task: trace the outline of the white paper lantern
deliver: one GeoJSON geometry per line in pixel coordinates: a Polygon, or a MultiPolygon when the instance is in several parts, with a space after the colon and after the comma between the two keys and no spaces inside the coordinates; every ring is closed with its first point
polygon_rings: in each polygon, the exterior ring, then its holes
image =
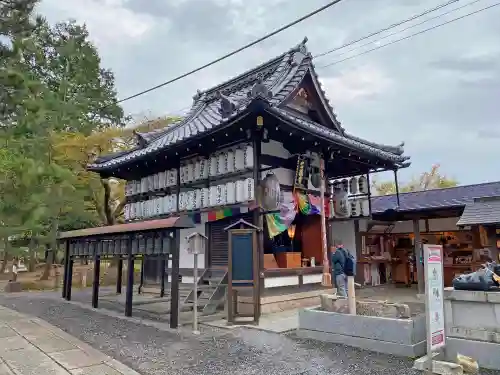
{"type": "Polygon", "coordinates": [[[218,156],[218,164],[217,162],[218,170],[218,175],[222,175],[227,173],[227,156],[226,152],[221,152],[218,156]]]}
{"type": "Polygon", "coordinates": [[[154,177],[155,176],[151,175],[147,177],[147,191],[153,191],[154,189],[154,177]]]}
{"type": "Polygon", "coordinates": [[[146,177],[142,177],[144,178],[141,178],[140,183],[141,181],[140,186],[140,193],[145,193],[147,190],[147,182],[146,177]]]}
{"type": "Polygon", "coordinates": [[[239,171],[244,169],[245,167],[245,154],[244,150],[240,147],[239,147],[235,150],[234,155],[235,153],[235,170],[239,171]]]}
{"type": "Polygon", "coordinates": [[[218,160],[218,156],[214,154],[215,155],[211,155],[209,161],[209,176],[213,177],[218,175],[217,174],[218,169],[217,166],[218,160]]]}
{"type": "Polygon", "coordinates": [[[200,179],[207,179],[209,176],[209,159],[206,159],[204,158],[200,160],[200,179]]]}
{"type": "Polygon", "coordinates": [[[253,146],[250,145],[246,145],[244,149],[244,168],[251,169],[249,168],[253,168],[254,164],[253,157],[254,149],[253,151],[253,146]]]}
{"type": "Polygon", "coordinates": [[[193,180],[196,181],[200,180],[202,178],[201,175],[200,170],[201,172],[201,161],[200,159],[196,159],[194,163],[194,176],[193,180]]]}
{"type": "Polygon", "coordinates": [[[180,183],[183,184],[187,183],[188,181],[188,169],[186,163],[187,162],[182,162],[179,170],[180,176],[180,183]]]}
{"type": "Polygon", "coordinates": [[[187,182],[191,182],[194,181],[194,167],[195,169],[194,161],[188,161],[186,165],[187,181],[187,182]]]}
{"type": "Polygon", "coordinates": [[[240,203],[245,201],[245,181],[243,180],[237,180],[235,186],[236,184],[236,202],[240,203]]]}
{"type": "Polygon", "coordinates": [[[250,201],[254,200],[255,193],[254,184],[254,179],[252,178],[247,178],[245,181],[245,188],[246,196],[245,194],[246,201],[250,201]]]}
{"type": "Polygon", "coordinates": [[[351,199],[349,202],[350,210],[349,208],[350,214],[350,216],[355,217],[361,216],[360,215],[361,212],[359,202],[357,199],[351,199]]]}
{"type": "Polygon", "coordinates": [[[369,200],[368,198],[364,198],[360,200],[361,212],[361,216],[367,217],[370,216],[370,205],[369,200]]]}
{"type": "Polygon", "coordinates": [[[130,218],[130,205],[128,204],[127,203],[124,207],[124,218],[125,220],[129,220],[130,218]]]}
{"type": "Polygon", "coordinates": [[[195,196],[195,192],[194,190],[190,190],[187,195],[187,201],[188,199],[187,208],[189,210],[193,210],[195,207],[196,201],[195,203],[196,198],[195,196]]]}
{"type": "Polygon", "coordinates": [[[161,198],[156,198],[155,201],[155,211],[156,215],[160,215],[162,214],[161,209],[161,198]]]}
{"type": "Polygon", "coordinates": [[[366,176],[360,176],[358,179],[358,187],[359,193],[364,194],[368,194],[369,192],[368,180],[366,176]]]}
{"type": "Polygon", "coordinates": [[[135,183],[134,190],[134,194],[138,194],[141,193],[141,180],[136,180],[135,183]]]}
{"type": "Polygon", "coordinates": [[[179,211],[184,211],[185,209],[185,192],[180,192],[179,195],[179,211]]]}
{"type": "Polygon", "coordinates": [[[352,195],[357,195],[359,191],[358,190],[358,180],[356,177],[352,177],[349,181],[349,193],[352,195]]]}
{"type": "Polygon", "coordinates": [[[228,150],[227,153],[227,173],[233,173],[235,170],[235,155],[233,151],[232,150],[228,150]]]}
{"type": "Polygon", "coordinates": [[[202,189],[201,190],[201,207],[204,208],[209,207],[210,204],[209,195],[210,197],[209,188],[204,188],[202,189]]]}
{"type": "Polygon", "coordinates": [[[234,182],[228,182],[226,185],[226,203],[228,204],[232,204],[236,203],[236,187],[234,182]]]}
{"type": "Polygon", "coordinates": [[[199,209],[202,208],[202,189],[197,189],[195,192],[195,209],[199,209]]]}
{"type": "Polygon", "coordinates": [[[215,186],[211,186],[209,189],[209,206],[212,207],[216,206],[217,204],[217,187],[215,186]]]}

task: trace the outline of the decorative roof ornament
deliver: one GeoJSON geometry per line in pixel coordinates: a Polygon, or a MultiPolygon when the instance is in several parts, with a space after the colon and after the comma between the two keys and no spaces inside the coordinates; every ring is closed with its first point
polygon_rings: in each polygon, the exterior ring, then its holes
{"type": "Polygon", "coordinates": [[[237,103],[227,96],[218,91],[216,96],[221,100],[220,105],[219,112],[223,118],[227,118],[231,116],[233,114],[237,107],[237,103]]]}
{"type": "Polygon", "coordinates": [[[262,98],[266,100],[268,100],[272,99],[273,94],[263,82],[263,79],[259,77],[258,81],[257,82],[248,93],[248,98],[253,99],[258,98],[256,97],[262,98]]]}
{"type": "Polygon", "coordinates": [[[135,130],[133,130],[133,135],[136,137],[137,145],[139,148],[143,148],[147,146],[148,142],[146,138],[140,133],[135,130]]]}

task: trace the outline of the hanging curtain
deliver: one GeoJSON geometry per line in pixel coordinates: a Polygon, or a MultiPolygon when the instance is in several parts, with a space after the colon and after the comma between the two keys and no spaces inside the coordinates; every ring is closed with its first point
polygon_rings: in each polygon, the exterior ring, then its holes
{"type": "Polygon", "coordinates": [[[290,202],[286,203],[282,203],[280,206],[280,212],[276,213],[266,214],[266,221],[270,238],[272,238],[288,229],[288,228],[295,219],[296,213],[295,202],[290,202]]]}

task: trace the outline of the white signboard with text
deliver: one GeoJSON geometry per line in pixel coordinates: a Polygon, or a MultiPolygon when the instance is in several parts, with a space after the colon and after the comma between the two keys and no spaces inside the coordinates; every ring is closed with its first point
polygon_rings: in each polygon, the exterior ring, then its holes
{"type": "Polygon", "coordinates": [[[426,297],[427,327],[427,343],[428,353],[436,351],[445,345],[444,307],[444,300],[443,295],[444,291],[443,276],[443,250],[441,245],[423,245],[424,260],[426,288],[425,287],[426,297]]]}

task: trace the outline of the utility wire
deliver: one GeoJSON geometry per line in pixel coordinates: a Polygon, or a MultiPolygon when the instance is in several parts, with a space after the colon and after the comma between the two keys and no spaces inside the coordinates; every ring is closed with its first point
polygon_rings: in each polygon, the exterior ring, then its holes
{"type": "Polygon", "coordinates": [[[403,33],[403,32],[421,25],[436,19],[442,18],[442,17],[479,2],[483,0],[475,0],[461,6],[440,14],[436,16],[426,19],[423,21],[404,28],[394,32],[386,35],[378,39],[359,45],[347,51],[336,54],[337,57],[339,57],[349,53],[360,49],[369,45],[377,43],[390,37],[396,35],[403,33]]]}
{"type": "Polygon", "coordinates": [[[422,30],[418,32],[396,40],[387,43],[368,50],[340,60],[335,61],[331,63],[317,67],[323,69],[354,58],[380,49],[399,42],[409,39],[413,37],[441,27],[451,23],[465,18],[487,10],[500,5],[500,2],[489,6],[453,19],[448,21],[426,29],[422,30]]]}
{"type": "Polygon", "coordinates": [[[334,0],[319,8],[299,18],[294,21],[283,26],[239,48],[216,59],[208,63],[162,83],[125,98],[118,101],[113,104],[121,103],[153,91],[177,81],[200,71],[215,64],[264,41],[301,22],[321,12],[342,1],[343,0],[334,0]]]}
{"type": "Polygon", "coordinates": [[[447,2],[439,5],[438,6],[424,11],[411,17],[393,24],[377,31],[371,33],[358,39],[348,42],[340,46],[316,55],[315,54],[314,58],[318,58],[332,53],[349,46],[377,35],[408,22],[412,21],[425,15],[433,12],[443,8],[459,1],[460,0],[451,0],[447,2]]]}

